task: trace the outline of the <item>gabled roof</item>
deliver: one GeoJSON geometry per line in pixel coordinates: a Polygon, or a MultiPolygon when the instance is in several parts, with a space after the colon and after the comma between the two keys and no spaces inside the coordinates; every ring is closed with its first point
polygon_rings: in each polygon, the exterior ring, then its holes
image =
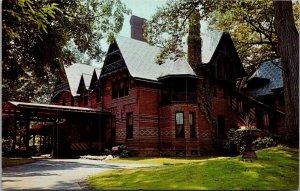
{"type": "Polygon", "coordinates": [[[161,73],[158,79],[161,78],[168,76],[174,76],[185,75],[196,76],[194,71],[193,70],[190,66],[185,58],[180,58],[174,61],[169,60],[165,62],[165,63],[161,65],[161,73]]]}
{"type": "Polygon", "coordinates": [[[206,64],[209,63],[214,54],[219,43],[224,33],[223,32],[215,31],[210,30],[205,33],[203,33],[201,34],[202,44],[201,53],[202,59],[202,63],[206,64]]]}
{"type": "Polygon", "coordinates": [[[157,81],[157,78],[160,76],[162,67],[158,64],[156,63],[156,59],[159,52],[160,52],[160,47],[150,46],[148,43],[129,38],[120,36],[119,35],[116,39],[116,41],[117,45],[121,53],[130,74],[133,78],[140,78],[149,80],[153,81],[157,81]]]}
{"type": "MultiPolygon", "coordinates": [[[[74,65],[66,66],[65,65],[65,70],[69,85],[70,89],[72,95],[75,96],[77,95],[77,91],[79,86],[80,80],[83,73],[92,75],[94,70],[94,67],[89,65],[83,64],[72,64],[74,65]]],[[[89,86],[90,82],[90,79],[87,79],[90,77],[85,76],[86,80],[89,81],[88,85],[85,83],[86,86],[89,86]]]]}
{"type": "Polygon", "coordinates": [[[91,77],[90,83],[88,88],[92,89],[95,88],[95,82],[99,79],[101,72],[102,68],[95,68],[93,73],[91,77]]]}
{"type": "MultiPolygon", "coordinates": [[[[182,75],[197,76],[193,70],[184,56],[176,60],[167,59],[160,65],[156,63],[157,57],[161,50],[159,47],[150,45],[146,42],[141,41],[121,36],[117,36],[115,41],[119,49],[127,67],[129,72],[132,77],[137,78],[144,79],[152,81],[158,81],[158,79],[168,76],[177,75],[182,75]]],[[[213,31],[209,31],[206,33],[202,34],[202,63],[206,64],[210,62],[224,34],[223,32],[213,31]]]]}
{"type": "Polygon", "coordinates": [[[97,79],[99,79],[101,72],[102,68],[95,68],[95,72],[97,76],[97,79]]]}
{"type": "Polygon", "coordinates": [[[272,90],[275,89],[282,88],[283,86],[282,71],[281,67],[281,63],[279,59],[276,60],[270,61],[269,61],[262,63],[260,67],[254,72],[252,76],[248,79],[247,83],[251,82],[252,80],[259,79],[268,79],[268,81],[265,85],[261,86],[259,86],[261,84],[257,84],[258,88],[248,89],[247,92],[250,96],[257,97],[272,94],[272,90]]]}
{"type": "Polygon", "coordinates": [[[83,73],[82,75],[84,82],[84,84],[87,90],[88,88],[89,90],[90,82],[91,84],[92,74],[89,74],[83,73]]]}
{"type": "Polygon", "coordinates": [[[196,75],[190,66],[185,58],[180,58],[174,61],[169,59],[165,60],[163,64],[160,65],[156,62],[158,54],[162,50],[158,47],[149,45],[148,43],[129,38],[120,36],[116,37],[116,43],[121,53],[130,74],[133,78],[137,78],[144,79],[152,81],[158,81],[158,78],[169,75],[174,75],[183,74],[196,76],[196,75]]]}

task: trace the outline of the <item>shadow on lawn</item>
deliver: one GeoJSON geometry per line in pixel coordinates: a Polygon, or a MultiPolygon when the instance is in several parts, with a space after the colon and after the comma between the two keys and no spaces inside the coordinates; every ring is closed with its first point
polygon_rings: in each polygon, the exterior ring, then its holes
{"type": "Polygon", "coordinates": [[[251,162],[245,162],[240,160],[240,157],[217,159],[212,159],[196,163],[180,164],[172,166],[168,166],[151,169],[144,169],[124,170],[93,177],[90,180],[91,185],[95,186],[102,189],[128,189],[135,190],[139,189],[164,190],[176,190],[174,189],[187,190],[191,189],[198,190],[229,190],[284,190],[297,189],[299,184],[298,163],[296,152],[292,153],[283,151],[273,150],[272,149],[267,151],[258,151],[258,160],[251,162]]]}

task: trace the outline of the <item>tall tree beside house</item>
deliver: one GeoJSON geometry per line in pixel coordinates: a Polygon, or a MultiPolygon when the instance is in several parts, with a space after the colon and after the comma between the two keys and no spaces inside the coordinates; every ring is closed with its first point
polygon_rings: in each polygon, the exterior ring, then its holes
{"type": "Polygon", "coordinates": [[[287,142],[291,142],[297,145],[299,144],[299,34],[295,25],[292,9],[292,1],[273,1],[275,16],[275,27],[277,35],[278,35],[279,51],[281,58],[283,73],[284,90],[285,106],[285,114],[286,112],[285,120],[286,134],[285,138],[287,142]]]}
{"type": "Polygon", "coordinates": [[[242,62],[248,68],[249,74],[257,68],[259,64],[266,60],[279,57],[277,37],[275,33],[274,22],[274,13],[273,6],[271,1],[245,1],[242,0],[238,1],[223,1],[217,4],[215,9],[210,14],[208,22],[209,23],[209,27],[215,29],[230,33],[231,36],[234,42],[242,62]]]}
{"type": "Polygon", "coordinates": [[[32,86],[28,86],[18,82],[21,80],[31,79],[38,84],[50,87],[59,78],[65,80],[63,65],[67,65],[78,61],[76,55],[68,48],[69,42],[74,42],[76,49],[80,52],[85,53],[91,57],[100,60],[104,54],[100,44],[101,39],[111,40],[115,34],[121,30],[124,19],[124,14],[130,14],[130,12],[120,0],[115,1],[105,0],[71,0],[67,1],[51,0],[8,0],[3,2],[2,6],[3,12],[3,62],[2,66],[3,76],[3,101],[11,100],[33,101],[34,96],[43,95],[44,91],[36,92],[31,96],[24,96],[28,92],[33,92],[32,86]]]}
{"type": "MultiPolygon", "coordinates": [[[[187,23],[186,21],[192,7],[200,5],[201,19],[207,20],[209,29],[218,30],[228,32],[233,40],[242,62],[245,66],[247,71],[251,74],[262,62],[279,57],[278,41],[274,26],[274,9],[271,1],[255,1],[239,0],[237,1],[188,1],[180,2],[169,1],[166,6],[161,7],[148,23],[147,32],[148,41],[154,44],[162,44],[165,48],[170,50],[183,48],[181,43],[185,41],[184,36],[188,31],[187,23]],[[167,33],[170,37],[169,39],[167,35],[164,35],[167,33]],[[181,26],[176,28],[173,26],[181,26]]],[[[293,3],[293,11],[295,19],[299,17],[299,7],[298,3],[293,3]]],[[[299,26],[299,19],[296,19],[297,26],[299,26]]],[[[164,52],[170,53],[171,51],[164,50],[164,52]]]]}
{"type": "MultiPolygon", "coordinates": [[[[222,3],[218,3],[213,11],[209,15],[208,23],[210,28],[230,33],[238,52],[242,62],[244,65],[246,70],[250,75],[265,61],[274,59],[280,57],[278,43],[278,38],[275,30],[274,19],[274,9],[272,1],[248,1],[241,0],[237,1],[222,1],[222,3]]],[[[293,2],[293,11],[296,25],[299,25],[299,6],[297,2],[293,2]]],[[[240,85],[241,88],[247,79],[246,76],[240,85]]]]}
{"type": "Polygon", "coordinates": [[[145,28],[145,37],[148,43],[158,45],[163,47],[162,52],[158,56],[158,63],[167,58],[176,59],[176,58],[184,55],[183,48],[186,41],[184,37],[188,34],[189,30],[189,24],[191,24],[190,16],[194,13],[195,9],[198,9],[199,15],[200,20],[206,17],[208,12],[212,12],[211,11],[215,6],[215,4],[219,1],[215,0],[190,0],[186,1],[177,0],[169,1],[163,6],[158,8],[156,13],[152,17],[151,19],[147,21],[145,28]]]}

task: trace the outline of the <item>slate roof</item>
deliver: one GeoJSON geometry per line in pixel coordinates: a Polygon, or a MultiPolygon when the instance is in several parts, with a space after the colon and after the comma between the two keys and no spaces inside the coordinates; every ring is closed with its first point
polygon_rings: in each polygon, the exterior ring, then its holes
{"type": "Polygon", "coordinates": [[[84,81],[85,81],[85,85],[88,86],[90,85],[90,81],[95,67],[89,65],[83,64],[72,64],[74,65],[66,66],[65,67],[65,71],[67,76],[68,82],[70,89],[72,95],[75,96],[77,95],[77,92],[80,81],[82,74],[89,74],[91,75],[89,78],[89,75],[83,75],[84,81]]]}
{"type": "Polygon", "coordinates": [[[252,76],[248,79],[247,83],[248,83],[254,80],[265,79],[269,80],[266,84],[262,86],[258,86],[257,88],[247,90],[247,94],[253,97],[257,97],[272,94],[272,90],[283,87],[282,71],[281,67],[281,63],[279,59],[276,60],[270,61],[269,61],[262,63],[260,67],[254,72],[252,76]]]}
{"type": "MultiPolygon", "coordinates": [[[[185,57],[179,58],[176,60],[172,60],[168,59],[164,61],[164,63],[160,65],[156,63],[157,57],[162,48],[156,46],[152,46],[145,42],[121,36],[117,36],[116,41],[130,74],[134,78],[144,79],[152,81],[157,81],[161,78],[168,76],[172,76],[185,75],[197,77],[197,76],[189,64],[185,57]]],[[[83,64],[73,64],[73,65],[65,67],[65,69],[70,89],[72,95],[76,96],[81,77],[83,77],[86,88],[88,89],[90,85],[93,73],[95,71],[98,79],[100,77],[102,68],[96,68],[92,66],[83,64]]],[[[202,63],[209,63],[223,35],[223,32],[210,31],[209,32],[202,34],[202,63]]]]}
{"type": "MultiPolygon", "coordinates": [[[[165,60],[163,64],[160,65],[156,63],[157,56],[161,50],[159,47],[150,45],[146,42],[141,41],[121,36],[117,36],[116,41],[119,48],[127,66],[130,74],[136,78],[140,78],[155,81],[165,76],[180,75],[187,75],[196,76],[193,70],[190,66],[186,58],[180,58],[174,61],[169,59],[165,60]]],[[[216,31],[208,31],[205,33],[201,34],[202,42],[202,63],[209,63],[224,33],[216,31]]]]}
{"type": "Polygon", "coordinates": [[[165,63],[160,66],[161,68],[161,73],[158,78],[158,79],[166,76],[170,76],[187,75],[196,76],[193,70],[190,66],[185,58],[180,58],[174,61],[169,61],[165,63]]]}
{"type": "Polygon", "coordinates": [[[91,82],[92,76],[92,74],[83,73],[82,75],[83,77],[84,82],[86,89],[90,89],[89,88],[91,82]]]}
{"type": "Polygon", "coordinates": [[[101,72],[102,68],[95,68],[96,76],[97,74],[97,79],[99,79],[101,72]]]}
{"type": "MultiPolygon", "coordinates": [[[[157,56],[162,49],[156,46],[152,46],[145,42],[121,36],[117,36],[116,42],[120,50],[130,74],[132,77],[145,79],[153,81],[158,81],[158,79],[165,76],[176,75],[187,75],[196,76],[196,75],[190,66],[186,58],[180,58],[174,61],[169,59],[165,60],[163,64],[160,65],[156,63],[157,56]]],[[[222,32],[210,31],[202,35],[202,63],[209,63],[216,49],[223,34],[222,32]]]]}
{"type": "Polygon", "coordinates": [[[222,32],[210,30],[206,31],[206,32],[201,34],[202,44],[201,54],[202,58],[202,63],[206,64],[209,63],[220,41],[224,33],[222,32]]]}

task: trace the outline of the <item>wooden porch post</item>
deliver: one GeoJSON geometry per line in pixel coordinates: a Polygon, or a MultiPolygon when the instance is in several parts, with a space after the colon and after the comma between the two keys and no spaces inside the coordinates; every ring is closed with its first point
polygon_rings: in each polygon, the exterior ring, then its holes
{"type": "Polygon", "coordinates": [[[58,138],[57,136],[58,132],[57,134],[58,129],[57,126],[57,122],[55,121],[53,128],[52,144],[52,157],[57,157],[58,155],[58,138]]]}
{"type": "Polygon", "coordinates": [[[26,150],[28,153],[29,149],[29,138],[30,140],[29,130],[30,122],[29,115],[26,113],[24,117],[25,123],[26,134],[25,143],[26,150]]]}
{"type": "Polygon", "coordinates": [[[16,132],[18,128],[18,123],[17,125],[18,119],[18,115],[15,114],[14,116],[14,120],[12,121],[14,121],[13,128],[13,143],[12,150],[13,154],[15,154],[16,146],[16,132]]]}

